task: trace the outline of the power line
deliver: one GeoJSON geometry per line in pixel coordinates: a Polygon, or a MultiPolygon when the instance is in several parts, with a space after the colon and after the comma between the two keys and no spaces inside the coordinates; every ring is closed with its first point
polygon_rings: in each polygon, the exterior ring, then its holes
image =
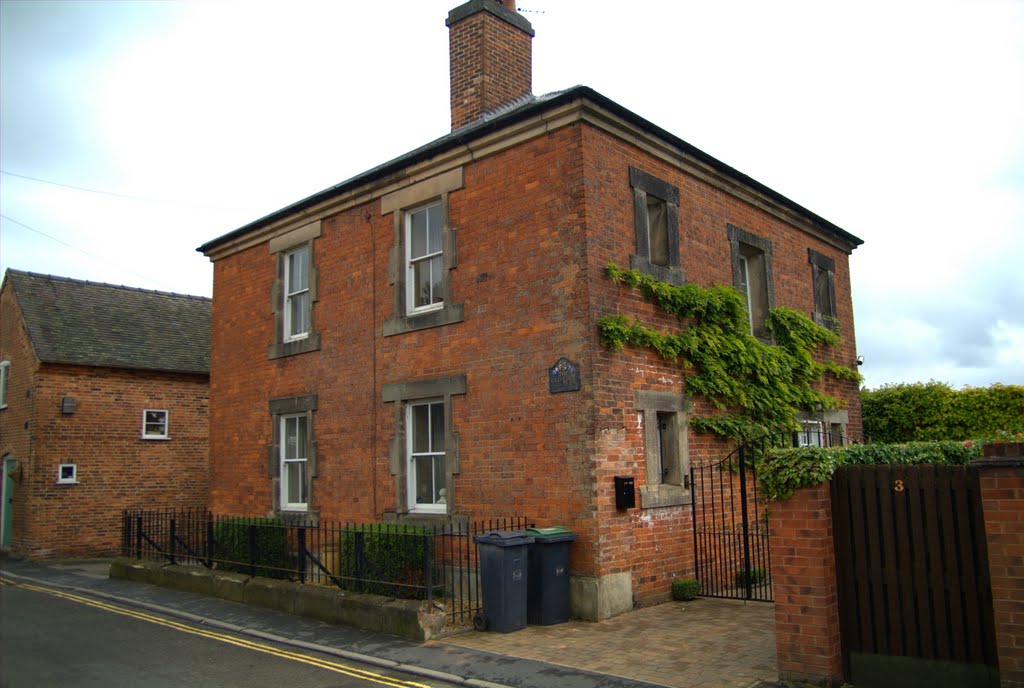
{"type": "Polygon", "coordinates": [[[86,192],[99,194],[128,199],[151,202],[161,202],[156,199],[147,198],[94,189],[67,184],[11,172],[4,170],[0,170],[0,174],[6,175],[19,178],[56,186],[86,192]]]}
{"type": "Polygon", "coordinates": [[[150,276],[140,274],[97,255],[88,252],[76,246],[10,217],[4,214],[0,213],[0,218],[65,246],[81,253],[93,259],[129,273],[150,283],[159,285],[166,291],[175,291],[163,283],[154,279],[150,276]]]}
{"type": "Polygon", "coordinates": [[[239,208],[194,201],[182,200],[162,199],[131,195],[63,183],[41,178],[12,172],[0,169],[0,174],[45,184],[84,192],[97,194],[134,201],[175,205],[225,212],[236,212],[239,208]]]}

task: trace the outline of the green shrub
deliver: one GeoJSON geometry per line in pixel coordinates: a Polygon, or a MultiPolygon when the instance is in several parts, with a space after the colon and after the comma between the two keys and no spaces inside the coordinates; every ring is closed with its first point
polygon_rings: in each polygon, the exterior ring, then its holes
{"type": "Polygon", "coordinates": [[[694,600],[701,591],[701,583],[697,580],[693,578],[677,578],[672,581],[672,596],[674,600],[683,601],[687,601],[694,600]]]}
{"type": "Polygon", "coordinates": [[[227,518],[216,522],[214,529],[215,557],[221,570],[250,573],[249,561],[255,565],[255,575],[283,579],[289,578],[294,570],[294,563],[289,551],[287,539],[287,529],[282,519],[254,518],[227,518]],[[255,529],[255,553],[250,554],[249,529],[255,529]]]}
{"type": "Polygon", "coordinates": [[[1001,432],[1015,433],[1024,431],[1024,386],[996,384],[985,388],[967,388],[957,391],[943,383],[933,381],[924,383],[887,385],[875,390],[864,389],[860,392],[865,436],[874,442],[891,443],[937,440],[965,440],[995,436],[1001,432]]]}
{"type": "Polygon", "coordinates": [[[817,485],[830,479],[839,465],[920,464],[938,464],[959,465],[968,463],[981,455],[981,442],[942,441],[938,442],[918,442],[895,444],[850,445],[832,448],[810,447],[770,449],[762,460],[758,470],[758,480],[764,495],[771,500],[787,500],[795,489],[817,485]]]}
{"type": "MultiPolygon", "coordinates": [[[[750,569],[749,574],[749,579],[752,586],[760,585],[766,582],[767,578],[767,573],[765,569],[755,567],[750,569]]],[[[743,588],[747,587],[748,572],[744,569],[737,571],[735,577],[736,587],[743,588]]]]}
{"type": "Polygon", "coordinates": [[[339,572],[331,572],[340,577],[342,588],[387,596],[418,599],[425,597],[424,561],[430,531],[421,527],[406,525],[378,525],[368,524],[348,527],[342,532],[339,542],[339,572]],[[364,563],[361,580],[358,579],[358,544],[361,539],[364,563]]]}

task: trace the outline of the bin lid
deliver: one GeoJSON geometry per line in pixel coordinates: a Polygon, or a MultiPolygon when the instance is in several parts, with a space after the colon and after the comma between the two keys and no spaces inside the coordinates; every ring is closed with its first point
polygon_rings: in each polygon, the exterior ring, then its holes
{"type": "Polygon", "coordinates": [[[474,537],[474,542],[481,544],[487,544],[502,547],[508,547],[532,544],[534,541],[534,537],[525,531],[501,531],[495,530],[474,537]]]}
{"type": "Polygon", "coordinates": [[[575,541],[577,537],[571,530],[563,526],[554,526],[543,528],[528,528],[525,532],[529,535],[533,536],[538,542],[549,543],[569,541],[575,541]]]}

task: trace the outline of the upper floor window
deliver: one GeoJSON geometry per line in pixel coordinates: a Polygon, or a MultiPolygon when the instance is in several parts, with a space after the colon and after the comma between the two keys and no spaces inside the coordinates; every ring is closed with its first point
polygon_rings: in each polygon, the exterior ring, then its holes
{"type": "Polygon", "coordinates": [[[445,300],[444,257],[442,234],[442,217],[440,201],[415,209],[406,213],[406,266],[407,310],[409,314],[441,308],[445,300]]]}
{"type": "Polygon", "coordinates": [[[160,409],[145,409],[143,412],[143,418],[142,439],[168,439],[169,419],[169,411],[160,409]]]}
{"type": "Polygon", "coordinates": [[[10,361],[5,360],[0,362],[0,409],[7,407],[7,400],[9,380],[10,361]]]}
{"type": "Polygon", "coordinates": [[[317,288],[318,274],[315,261],[315,239],[321,235],[321,221],[316,221],[270,239],[269,247],[276,260],[276,274],[271,297],[275,333],[274,342],[268,347],[268,357],[276,358],[318,350],[320,346],[320,336],[316,329],[313,307],[317,300],[317,288]]]}
{"type": "Polygon", "coordinates": [[[680,265],[678,208],[679,204],[679,191],[677,187],[655,177],[636,168],[630,167],[629,172],[634,198],[634,227],[636,246],[636,254],[630,257],[631,268],[646,273],[664,282],[680,285],[684,282],[684,275],[680,265]]]}
{"type": "Polygon", "coordinates": [[[453,303],[452,276],[458,262],[456,231],[450,224],[450,193],[463,187],[463,177],[461,167],[399,189],[381,197],[381,213],[393,215],[394,244],[389,254],[389,284],[394,286],[393,315],[385,320],[383,327],[384,337],[463,321],[463,303],[453,303]]]}
{"type": "Polygon", "coordinates": [[[728,225],[728,235],[731,245],[734,286],[745,295],[751,332],[754,336],[763,339],[771,338],[766,325],[768,313],[774,306],[773,281],[771,268],[772,260],[772,242],[752,234],[732,225],[728,225]]]}
{"type": "Polygon", "coordinates": [[[284,296],[283,341],[288,342],[308,336],[310,318],[309,267],[310,252],[307,244],[285,254],[283,289],[284,296]]]}
{"type": "Polygon", "coordinates": [[[816,323],[830,329],[836,329],[837,323],[834,283],[834,260],[808,248],[809,262],[811,266],[812,284],[814,299],[814,309],[813,318],[816,323]]]}

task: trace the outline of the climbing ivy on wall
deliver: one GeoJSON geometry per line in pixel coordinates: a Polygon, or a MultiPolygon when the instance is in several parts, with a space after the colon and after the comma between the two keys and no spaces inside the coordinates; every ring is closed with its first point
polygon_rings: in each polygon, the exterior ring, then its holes
{"type": "Polygon", "coordinates": [[[745,298],[737,289],[725,286],[668,285],[638,271],[622,269],[611,262],[606,269],[612,281],[639,290],[643,297],[688,326],[676,333],[662,333],[620,314],[606,316],[597,321],[603,344],[613,351],[621,351],[625,345],[653,349],[665,360],[679,362],[692,372],[686,378],[687,393],[707,398],[717,410],[711,415],[689,419],[693,429],[731,438],[753,437],[773,430],[796,428],[798,410],[837,409],[840,400],[813,388],[826,372],[844,380],[861,380],[858,372],[831,361],[817,362],[813,354],[821,347],[834,347],[840,339],[836,333],[818,325],[800,311],[780,307],[770,310],[766,324],[775,344],[766,343],[750,335],[745,298]]]}

